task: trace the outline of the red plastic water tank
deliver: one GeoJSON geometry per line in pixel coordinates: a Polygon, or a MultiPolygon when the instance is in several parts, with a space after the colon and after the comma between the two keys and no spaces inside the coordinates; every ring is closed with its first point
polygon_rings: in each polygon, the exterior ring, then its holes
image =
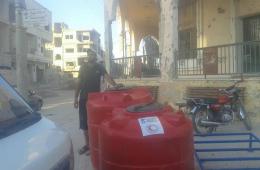
{"type": "Polygon", "coordinates": [[[92,163],[95,169],[98,170],[99,158],[99,140],[98,136],[99,132],[99,125],[105,120],[111,119],[112,117],[112,113],[113,109],[118,108],[125,108],[130,105],[142,103],[151,102],[153,101],[153,97],[152,97],[150,92],[147,88],[143,88],[139,87],[137,88],[132,88],[123,90],[113,91],[109,91],[101,93],[93,93],[89,94],[88,99],[87,107],[88,113],[88,125],[89,135],[90,147],[91,157],[92,163]]]}
{"type": "Polygon", "coordinates": [[[192,124],[190,120],[186,118],[182,112],[178,113],[174,113],[171,109],[155,104],[151,104],[144,106],[136,106],[128,108],[128,111],[124,111],[115,115],[112,120],[103,122],[100,128],[100,158],[101,162],[100,166],[100,170],[194,170],[194,156],[193,133],[192,124]]]}

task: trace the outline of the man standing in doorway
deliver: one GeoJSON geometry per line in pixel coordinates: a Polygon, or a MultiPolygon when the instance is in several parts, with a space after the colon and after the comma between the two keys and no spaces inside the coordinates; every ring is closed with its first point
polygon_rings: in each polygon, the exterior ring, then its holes
{"type": "Polygon", "coordinates": [[[88,99],[88,94],[94,92],[98,92],[100,91],[101,83],[101,77],[103,76],[107,82],[113,86],[117,85],[110,75],[107,72],[103,65],[97,63],[97,56],[95,52],[91,50],[88,50],[88,60],[87,62],[82,64],[80,69],[79,71],[79,75],[78,82],[76,87],[75,94],[74,106],[75,108],[79,108],[79,113],[80,129],[84,131],[85,138],[86,142],[86,145],[79,150],[79,154],[82,154],[89,150],[89,146],[88,129],[87,120],[87,116],[86,103],[88,99]]]}

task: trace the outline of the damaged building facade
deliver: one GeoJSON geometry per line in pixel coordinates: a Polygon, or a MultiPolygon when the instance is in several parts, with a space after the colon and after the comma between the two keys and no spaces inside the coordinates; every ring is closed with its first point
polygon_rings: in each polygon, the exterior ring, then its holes
{"type": "Polygon", "coordinates": [[[107,67],[116,78],[124,83],[131,84],[150,85],[159,86],[159,91],[158,98],[160,102],[167,102],[174,106],[176,102],[182,101],[185,96],[187,87],[226,87],[241,79],[245,81],[239,85],[245,88],[245,94],[244,99],[246,108],[255,119],[253,120],[260,120],[258,113],[260,109],[258,99],[260,95],[260,10],[260,1],[256,0],[155,0],[107,0],[105,5],[106,47],[106,59],[107,67]],[[117,34],[113,30],[116,24],[117,34]]]}

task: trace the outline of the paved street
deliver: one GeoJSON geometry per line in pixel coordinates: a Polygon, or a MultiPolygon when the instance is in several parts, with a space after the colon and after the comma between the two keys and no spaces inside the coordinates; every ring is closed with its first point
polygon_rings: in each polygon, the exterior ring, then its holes
{"type": "Polygon", "coordinates": [[[84,139],[83,134],[79,129],[78,112],[79,111],[73,108],[73,104],[74,92],[72,91],[59,91],[52,95],[48,95],[48,97],[44,99],[44,106],[42,110],[43,115],[57,123],[67,131],[69,132],[71,137],[73,141],[74,152],[75,156],[75,170],[92,170],[89,156],[84,155],[84,154],[79,156],[77,151],[80,147],[84,145],[84,139]]]}

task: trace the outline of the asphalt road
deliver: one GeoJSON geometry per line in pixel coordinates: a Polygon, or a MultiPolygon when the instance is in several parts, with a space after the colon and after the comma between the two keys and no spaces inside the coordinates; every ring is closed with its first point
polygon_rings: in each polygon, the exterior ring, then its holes
{"type": "Polygon", "coordinates": [[[81,130],[79,130],[79,125],[78,110],[74,109],[73,106],[73,101],[74,95],[73,91],[56,91],[54,95],[47,95],[49,96],[44,99],[44,105],[41,112],[44,116],[53,121],[69,132],[73,142],[74,153],[75,159],[75,170],[92,170],[92,166],[91,165],[89,156],[84,155],[86,154],[80,155],[78,153],[78,149],[82,147],[84,144],[84,138],[83,134],[81,130]]]}

